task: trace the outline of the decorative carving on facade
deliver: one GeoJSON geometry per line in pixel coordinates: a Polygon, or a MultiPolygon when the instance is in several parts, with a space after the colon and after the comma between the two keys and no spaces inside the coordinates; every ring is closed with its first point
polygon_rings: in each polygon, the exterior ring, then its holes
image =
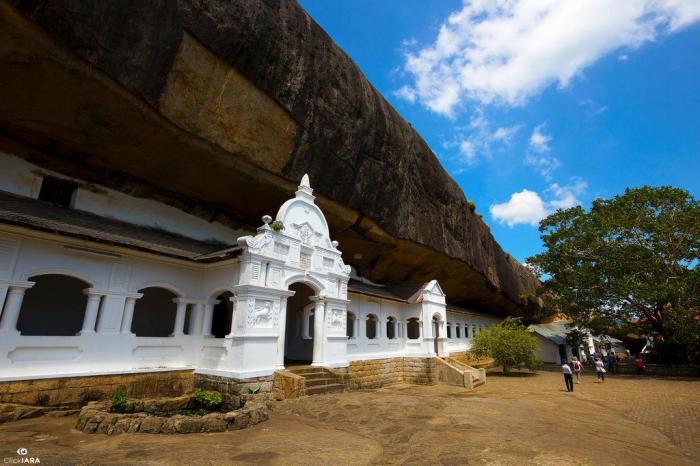
{"type": "Polygon", "coordinates": [[[307,253],[301,253],[300,256],[300,264],[301,268],[307,270],[311,268],[311,255],[307,253]]]}
{"type": "Polygon", "coordinates": [[[272,327],[273,321],[273,305],[272,301],[268,301],[256,300],[255,304],[251,312],[249,309],[248,320],[248,325],[252,327],[272,327]]]}
{"type": "Polygon", "coordinates": [[[312,247],[314,246],[313,236],[314,238],[314,231],[308,223],[305,223],[299,227],[299,233],[302,244],[307,246],[312,247]]]}
{"type": "Polygon", "coordinates": [[[259,253],[273,240],[273,236],[271,231],[266,231],[261,234],[254,237],[248,236],[244,237],[246,245],[251,253],[259,253]]]}
{"type": "Polygon", "coordinates": [[[285,259],[288,257],[290,248],[286,243],[281,241],[275,241],[274,245],[274,249],[273,249],[276,256],[281,259],[285,259]]]}
{"type": "Polygon", "coordinates": [[[346,320],[345,311],[338,309],[332,309],[328,315],[328,328],[338,330],[344,330],[346,326],[346,320]]]}

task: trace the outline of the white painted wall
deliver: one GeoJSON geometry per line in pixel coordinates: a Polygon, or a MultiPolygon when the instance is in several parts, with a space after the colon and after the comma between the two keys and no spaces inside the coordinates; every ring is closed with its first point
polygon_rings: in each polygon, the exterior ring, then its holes
{"type": "Polygon", "coordinates": [[[498,324],[503,320],[498,318],[478,313],[471,313],[453,312],[447,311],[447,324],[451,327],[450,335],[447,339],[447,348],[450,353],[464,352],[470,349],[473,336],[475,331],[477,332],[481,329],[488,328],[498,324]],[[460,336],[458,339],[455,332],[458,325],[460,329],[460,336]],[[468,325],[469,331],[466,336],[463,329],[468,325]]]}
{"type": "MultiPolygon", "coordinates": [[[[152,370],[167,368],[216,367],[218,362],[228,350],[225,339],[208,338],[199,335],[162,338],[138,337],[120,331],[127,297],[146,286],[158,285],[172,290],[190,303],[205,302],[216,292],[237,281],[237,263],[233,261],[204,270],[202,266],[75,239],[17,229],[13,227],[0,226],[0,284],[10,288],[38,274],[57,273],[83,279],[100,297],[100,307],[94,327],[95,333],[72,336],[26,336],[12,331],[0,333],[0,381],[19,378],[152,370]],[[64,246],[80,246],[110,254],[103,255],[69,249],[64,246]]],[[[0,322],[5,321],[7,310],[7,298],[4,302],[0,322]]]]}
{"type": "MultiPolygon", "coordinates": [[[[559,346],[555,343],[548,339],[538,334],[534,334],[537,336],[539,346],[538,347],[538,355],[542,360],[543,362],[548,363],[561,364],[561,357],[559,351],[559,346]]],[[[567,353],[570,353],[570,349],[567,347],[567,353]]]]}
{"type": "Polygon", "coordinates": [[[18,157],[0,151],[0,191],[5,191],[24,196],[36,198],[38,196],[42,178],[42,173],[49,173],[49,172],[29,163],[18,157]]]}
{"type": "MultiPolygon", "coordinates": [[[[405,333],[405,322],[412,317],[421,318],[421,306],[417,304],[412,305],[351,293],[349,294],[350,304],[349,310],[354,318],[354,325],[355,329],[353,337],[348,339],[347,344],[348,359],[353,360],[373,359],[402,356],[405,352],[414,349],[420,353],[420,346],[407,344],[407,339],[405,333]],[[376,338],[370,340],[367,336],[367,319],[370,314],[376,315],[378,319],[377,332],[376,338]],[[388,339],[386,325],[388,317],[393,317],[397,320],[396,329],[396,338],[388,339]]],[[[418,344],[421,340],[412,342],[418,344]]]]}
{"type": "Polygon", "coordinates": [[[210,222],[182,211],[174,207],[153,200],[126,195],[118,191],[59,174],[32,164],[18,157],[0,151],[0,190],[37,199],[39,193],[43,176],[47,175],[75,181],[78,185],[74,201],[74,208],[139,225],[156,228],[200,240],[217,240],[231,244],[239,237],[249,232],[242,230],[236,230],[216,222],[210,222]]]}
{"type": "MultiPolygon", "coordinates": [[[[283,231],[273,231],[267,223],[258,229],[257,234],[236,239],[243,252],[239,258],[215,264],[200,264],[0,223],[0,380],[185,368],[239,378],[269,375],[284,365],[285,310],[291,284],[302,282],[314,289],[312,300],[314,308],[313,364],[328,367],[346,367],[349,361],[403,356],[434,357],[433,318],[439,323],[438,353],[444,355],[452,348],[446,338],[445,297],[436,281],[432,281],[424,288],[421,303],[408,304],[353,294],[348,301],[347,285],[350,269],[344,263],[337,243],[331,240],[324,215],[316,205],[306,176],[295,196],[281,207],[276,217],[286,225],[283,231]],[[46,273],[74,276],[89,284],[83,331],[74,336],[32,336],[18,334],[14,320],[21,308],[22,292],[33,285],[29,278],[46,273]],[[180,317],[189,311],[194,329],[191,335],[183,334],[184,318],[176,320],[173,337],[137,337],[130,332],[129,309],[140,298],[139,290],[155,285],[175,292],[180,317]],[[206,336],[205,325],[214,299],[225,290],[235,294],[231,333],[221,340],[206,336]],[[407,320],[413,317],[420,319],[420,338],[413,340],[407,338],[407,320]],[[366,318],[370,313],[378,316],[377,338],[366,338],[366,318]],[[358,319],[354,337],[348,341],[346,325],[348,308],[358,319]],[[396,339],[387,338],[386,323],[389,316],[396,319],[396,339]],[[93,252],[79,251],[74,247],[88,248],[93,252]]],[[[198,219],[165,205],[101,188],[97,191],[80,189],[76,199],[76,207],[143,225],[158,226],[196,238],[231,238],[237,232],[198,219]]],[[[36,196],[44,170],[9,155],[0,153],[0,188],[21,195],[36,196]]],[[[459,349],[460,341],[451,346],[459,349]]]]}

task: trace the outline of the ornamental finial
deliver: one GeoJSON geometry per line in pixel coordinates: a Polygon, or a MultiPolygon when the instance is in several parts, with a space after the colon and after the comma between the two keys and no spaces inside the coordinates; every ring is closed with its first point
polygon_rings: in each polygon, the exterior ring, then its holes
{"type": "Polygon", "coordinates": [[[304,174],[301,180],[300,184],[296,193],[297,198],[301,197],[306,199],[312,202],[314,198],[312,194],[314,190],[310,187],[310,183],[308,174],[304,174]]]}

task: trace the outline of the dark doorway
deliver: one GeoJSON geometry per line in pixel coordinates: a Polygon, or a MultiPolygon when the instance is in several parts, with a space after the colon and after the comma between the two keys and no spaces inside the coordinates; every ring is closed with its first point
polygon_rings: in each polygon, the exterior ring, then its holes
{"type": "Polygon", "coordinates": [[[215,298],[220,302],[213,307],[212,325],[210,331],[213,336],[217,338],[223,338],[231,332],[231,327],[233,311],[233,303],[230,298],[234,295],[230,292],[225,292],[215,298]]]}
{"type": "Polygon", "coordinates": [[[563,361],[568,360],[566,347],[563,343],[558,346],[560,358],[560,361],[563,361]]]}
{"type": "Polygon", "coordinates": [[[285,333],[285,366],[292,365],[311,364],[313,357],[313,347],[314,343],[313,336],[313,304],[309,299],[316,294],[310,287],[301,283],[296,283],[290,286],[290,291],[295,291],[295,295],[289,298],[287,302],[285,333]]]}

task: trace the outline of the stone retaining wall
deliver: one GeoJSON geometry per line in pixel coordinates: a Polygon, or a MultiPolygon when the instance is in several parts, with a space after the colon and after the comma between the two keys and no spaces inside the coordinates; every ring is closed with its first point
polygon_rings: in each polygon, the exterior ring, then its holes
{"type": "Polygon", "coordinates": [[[267,376],[248,379],[243,380],[206,374],[194,373],[194,386],[206,390],[214,390],[220,392],[224,398],[225,404],[230,404],[231,408],[235,408],[235,401],[237,400],[244,404],[248,400],[255,394],[257,398],[264,398],[266,393],[271,400],[273,389],[274,375],[267,376]]]}
{"type": "Polygon", "coordinates": [[[94,376],[80,376],[20,381],[0,382],[0,403],[16,403],[26,405],[60,407],[79,407],[90,401],[109,399],[119,390],[126,390],[131,398],[139,398],[161,396],[178,396],[191,391],[194,386],[193,371],[188,370],[182,371],[172,371],[94,376]]]}
{"type": "Polygon", "coordinates": [[[138,400],[132,400],[136,412],[127,414],[113,413],[109,411],[110,402],[91,402],[81,410],[76,424],[76,429],[85,433],[100,433],[110,435],[125,433],[174,434],[212,432],[221,432],[242,429],[264,421],[268,419],[268,410],[263,401],[251,401],[242,408],[234,411],[209,413],[203,416],[188,416],[177,414],[168,417],[155,414],[160,413],[176,412],[181,409],[192,408],[192,399],[188,396],[166,399],[138,400]]]}
{"type": "Polygon", "coordinates": [[[357,361],[351,362],[347,370],[347,388],[357,390],[378,388],[403,382],[419,384],[433,384],[437,382],[435,367],[435,360],[431,358],[390,358],[384,359],[357,361]]]}
{"type": "Polygon", "coordinates": [[[275,372],[273,386],[273,395],[276,400],[280,400],[297,398],[305,395],[306,391],[305,392],[306,383],[304,377],[293,373],[287,370],[280,370],[275,372]]]}

